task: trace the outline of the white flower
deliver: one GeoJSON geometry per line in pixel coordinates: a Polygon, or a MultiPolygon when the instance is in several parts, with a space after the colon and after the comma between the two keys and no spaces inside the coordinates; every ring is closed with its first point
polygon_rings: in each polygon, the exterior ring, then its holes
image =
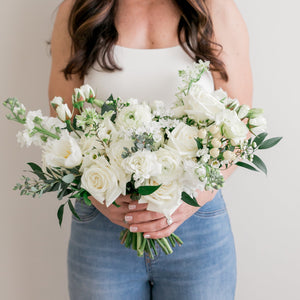
{"type": "Polygon", "coordinates": [[[211,141],[212,146],[215,148],[220,148],[221,147],[221,143],[219,139],[215,138],[214,137],[211,141]]]}
{"type": "Polygon", "coordinates": [[[133,174],[133,179],[137,182],[136,187],[143,183],[145,179],[149,179],[152,176],[158,176],[161,172],[161,164],[158,162],[157,157],[154,152],[149,151],[144,149],[143,151],[139,151],[134,153],[130,156],[124,159],[121,164],[125,172],[130,175],[133,174]]]}
{"type": "Polygon", "coordinates": [[[219,113],[216,119],[216,123],[219,125],[221,124],[225,137],[234,141],[234,143],[238,144],[242,142],[246,139],[248,133],[248,129],[246,125],[239,119],[236,112],[227,109],[220,113],[219,113]]]}
{"type": "Polygon", "coordinates": [[[238,117],[241,119],[245,118],[247,115],[250,109],[251,108],[247,105],[243,105],[239,107],[238,112],[238,117]]]}
{"type": "Polygon", "coordinates": [[[224,102],[224,105],[228,108],[232,110],[236,110],[238,109],[240,105],[238,100],[236,99],[227,98],[224,102]]]}
{"type": "MultiPolygon", "coordinates": [[[[175,210],[179,207],[182,202],[181,197],[181,191],[182,189],[180,185],[177,181],[173,181],[166,184],[164,184],[158,188],[155,192],[151,194],[146,196],[142,196],[138,203],[148,203],[147,210],[161,213],[168,217],[170,217],[175,210]]],[[[150,179],[146,184],[154,186],[159,184],[154,180],[150,179]]]]}
{"type": "Polygon", "coordinates": [[[218,88],[220,89],[214,91],[212,94],[212,96],[216,97],[215,98],[223,103],[224,103],[224,102],[228,97],[227,93],[221,88],[218,88]]]}
{"type": "Polygon", "coordinates": [[[83,92],[80,88],[75,88],[74,91],[74,93],[72,97],[72,101],[73,103],[83,101],[85,101],[85,96],[83,92]]]}
{"type": "Polygon", "coordinates": [[[174,149],[178,151],[179,154],[183,157],[195,157],[198,149],[197,146],[195,139],[198,135],[198,130],[196,127],[192,127],[185,124],[181,122],[175,128],[169,135],[169,140],[167,144],[169,146],[174,149]]]}
{"type": "Polygon", "coordinates": [[[217,135],[220,131],[220,128],[218,126],[214,125],[213,125],[209,127],[209,131],[213,136],[217,135]]]}
{"type": "Polygon", "coordinates": [[[95,97],[95,93],[91,86],[87,84],[83,85],[80,88],[80,89],[82,93],[80,94],[83,94],[85,99],[93,98],[95,97]]]}
{"type": "Polygon", "coordinates": [[[30,111],[27,113],[26,120],[25,128],[31,131],[36,125],[34,121],[36,117],[37,118],[43,120],[44,118],[42,114],[41,110],[36,110],[38,111],[30,111]]]}
{"type": "Polygon", "coordinates": [[[213,158],[217,158],[219,156],[220,152],[218,148],[213,148],[210,150],[210,154],[213,158]]]}
{"type": "Polygon", "coordinates": [[[182,178],[181,179],[181,183],[183,187],[183,191],[184,191],[192,197],[197,197],[197,190],[199,190],[203,191],[205,187],[206,181],[206,172],[205,167],[201,166],[197,163],[191,160],[186,160],[185,159],[183,169],[184,167],[184,174],[182,178]]]}
{"type": "Polygon", "coordinates": [[[198,133],[198,137],[201,139],[203,139],[207,136],[207,132],[206,129],[202,128],[201,128],[198,133]]]}
{"type": "Polygon", "coordinates": [[[150,122],[151,122],[152,118],[151,111],[149,106],[145,104],[138,104],[136,105],[129,105],[128,107],[124,107],[117,115],[117,117],[115,121],[117,128],[122,128],[126,129],[131,128],[135,129],[141,126],[150,122]]]}
{"type": "Polygon", "coordinates": [[[72,116],[72,114],[67,104],[61,104],[56,107],[56,112],[58,116],[59,119],[63,121],[69,120],[72,116]]]}
{"type": "Polygon", "coordinates": [[[61,97],[54,97],[52,101],[50,102],[53,107],[55,108],[55,107],[63,104],[63,98],[61,97]]]}
{"type": "Polygon", "coordinates": [[[118,184],[118,179],[114,171],[110,165],[104,157],[99,157],[101,158],[96,159],[93,164],[83,170],[83,173],[81,179],[81,187],[88,191],[96,200],[103,204],[105,199],[106,206],[111,205],[118,197],[121,193],[121,190],[118,184]]]}
{"type": "Polygon", "coordinates": [[[152,178],[158,182],[163,183],[169,182],[177,179],[181,177],[183,171],[182,168],[182,161],[180,155],[175,151],[167,146],[164,147],[166,148],[161,148],[157,151],[155,153],[157,157],[158,162],[161,164],[162,168],[161,174],[158,175],[152,178]]]}
{"type": "Polygon", "coordinates": [[[235,156],[234,152],[228,150],[224,152],[223,155],[223,156],[225,160],[231,162],[229,161],[233,161],[236,157],[236,154],[235,156]]]}
{"type": "Polygon", "coordinates": [[[257,135],[266,131],[267,127],[267,123],[266,119],[263,116],[259,116],[255,118],[249,120],[249,124],[252,132],[256,135],[257,135]]]}
{"type": "Polygon", "coordinates": [[[224,105],[218,100],[209,93],[202,89],[200,85],[195,85],[190,91],[188,95],[183,98],[184,104],[184,109],[188,116],[197,121],[197,122],[206,121],[207,119],[211,120],[215,120],[216,114],[225,109],[224,105]]]}
{"type": "Polygon", "coordinates": [[[45,166],[54,167],[59,167],[72,168],[77,166],[81,164],[82,158],[82,153],[80,148],[75,139],[68,134],[64,133],[59,140],[52,140],[48,141],[43,150],[43,161],[45,166]]]}

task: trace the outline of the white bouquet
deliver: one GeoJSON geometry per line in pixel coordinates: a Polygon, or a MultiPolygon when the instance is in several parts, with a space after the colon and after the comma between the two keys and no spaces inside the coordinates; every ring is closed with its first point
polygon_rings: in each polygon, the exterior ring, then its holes
{"type": "MultiPolygon", "coordinates": [[[[40,110],[26,112],[25,107],[15,98],[8,99],[3,103],[11,112],[6,118],[24,124],[25,129],[17,134],[17,138],[21,145],[29,146],[34,143],[42,148],[42,166],[29,162],[32,172],[39,178],[33,179],[23,176],[23,184],[18,183],[14,189],[21,191],[21,195],[29,195],[33,197],[55,191],[59,200],[66,197],[67,201],[59,206],[57,215],[61,226],[66,203],[76,218],[80,219],[73,206],[72,199],[84,201],[86,205],[91,205],[90,195],[103,204],[112,205],[120,195],[130,194],[132,199],[148,205],[146,209],[164,214],[169,221],[172,213],[184,202],[197,207],[197,191],[220,189],[225,184],[221,171],[235,164],[255,171],[260,170],[267,174],[267,168],[263,162],[254,152],[272,147],[279,142],[281,138],[266,139],[266,121],[261,110],[242,105],[236,99],[232,99],[221,89],[210,93],[202,89],[199,81],[203,73],[208,71],[209,63],[200,61],[183,70],[179,70],[180,82],[173,106],[167,107],[163,101],[154,101],[149,105],[133,98],[125,100],[111,96],[105,101],[97,99],[93,89],[87,84],[75,90],[72,99],[74,107],[80,112],[75,117],[61,97],[55,97],[51,103],[57,113],[57,118],[43,116],[40,110]],[[251,133],[256,136],[249,139],[251,133]]],[[[156,239],[145,239],[141,233],[133,233],[126,229],[120,235],[121,242],[137,251],[139,257],[146,251],[152,258],[156,241],[166,254],[170,254],[176,242],[181,246],[182,242],[173,232],[168,238],[156,239]]]]}

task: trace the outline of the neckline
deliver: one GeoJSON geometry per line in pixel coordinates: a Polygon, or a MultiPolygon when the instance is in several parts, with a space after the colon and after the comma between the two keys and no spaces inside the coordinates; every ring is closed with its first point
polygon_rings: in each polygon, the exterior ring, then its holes
{"type": "Polygon", "coordinates": [[[124,49],[124,50],[133,51],[144,51],[148,52],[153,51],[159,51],[174,50],[178,48],[181,48],[181,45],[179,44],[174,46],[162,48],[136,48],[126,47],[116,44],[114,44],[115,48],[124,49]]]}

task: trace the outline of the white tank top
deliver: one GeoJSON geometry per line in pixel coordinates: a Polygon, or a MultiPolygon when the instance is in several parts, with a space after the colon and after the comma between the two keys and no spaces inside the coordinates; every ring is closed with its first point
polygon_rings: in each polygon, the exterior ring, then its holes
{"type": "MultiPolygon", "coordinates": [[[[109,72],[104,70],[96,63],[89,71],[84,80],[84,84],[88,84],[94,89],[98,99],[105,100],[112,94],[114,98],[120,97],[125,100],[131,98],[135,98],[143,102],[149,103],[154,100],[161,100],[168,104],[176,100],[175,94],[176,94],[179,81],[178,70],[182,69],[194,62],[185,52],[180,45],[168,48],[144,49],[129,48],[117,45],[115,45],[113,54],[118,65],[122,67],[122,71],[109,72]]],[[[205,72],[200,81],[201,86],[208,91],[213,91],[214,87],[213,79],[210,72],[205,72]]]]}

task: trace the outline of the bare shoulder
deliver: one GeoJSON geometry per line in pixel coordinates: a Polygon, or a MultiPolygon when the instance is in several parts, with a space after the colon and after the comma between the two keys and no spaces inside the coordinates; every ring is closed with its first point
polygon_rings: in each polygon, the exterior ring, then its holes
{"type": "Polygon", "coordinates": [[[215,84],[215,88],[222,88],[227,91],[230,96],[234,98],[238,98],[240,102],[251,106],[253,89],[252,82],[252,75],[250,62],[249,45],[249,36],[246,24],[236,4],[233,0],[209,0],[206,2],[210,12],[213,24],[214,32],[214,41],[222,46],[222,51],[219,56],[225,65],[229,78],[229,82],[224,82],[220,77],[218,73],[213,74],[215,84]]]}
{"type": "Polygon", "coordinates": [[[230,40],[231,42],[235,40],[236,42],[240,41],[240,45],[249,39],[248,30],[245,22],[234,0],[208,0],[207,5],[210,12],[213,23],[216,41],[219,42],[223,41],[230,40]]]}
{"type": "Polygon", "coordinates": [[[82,82],[79,77],[74,75],[70,80],[66,80],[62,71],[67,65],[71,57],[72,51],[72,42],[71,38],[69,34],[68,27],[69,17],[75,1],[73,0],[64,0],[59,6],[55,20],[52,32],[51,43],[51,54],[52,58],[51,71],[49,81],[48,93],[50,101],[54,96],[60,96],[64,98],[67,103],[71,106],[71,96],[73,92],[74,88],[80,86],[82,82]]]}

